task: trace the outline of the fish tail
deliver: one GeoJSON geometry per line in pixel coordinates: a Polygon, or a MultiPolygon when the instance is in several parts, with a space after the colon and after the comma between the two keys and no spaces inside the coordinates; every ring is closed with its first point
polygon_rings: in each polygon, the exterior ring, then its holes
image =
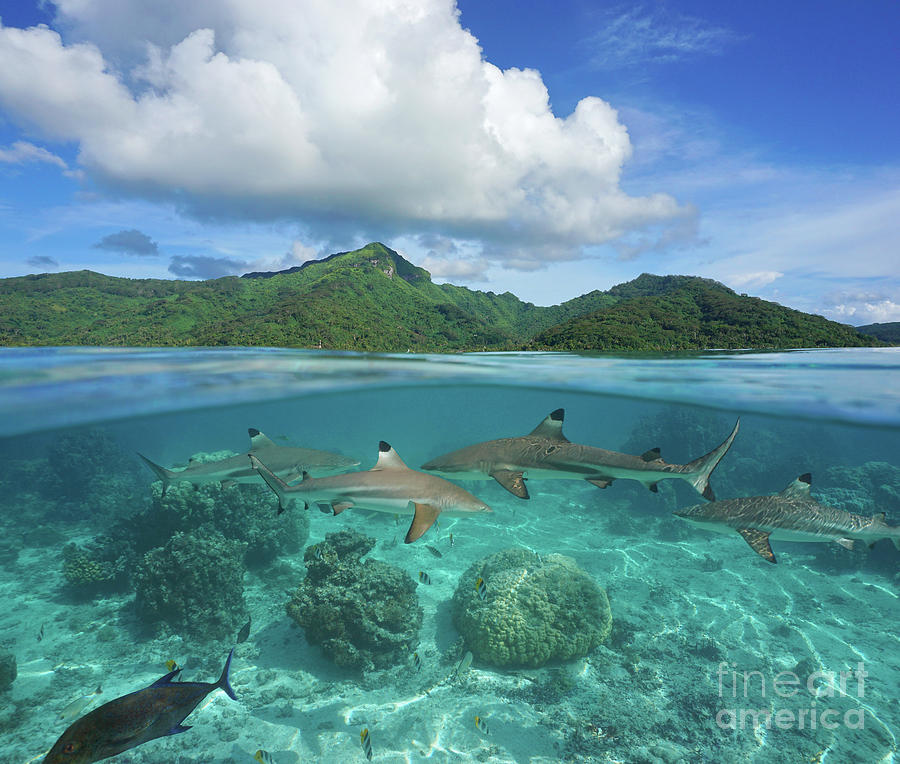
{"type": "Polygon", "coordinates": [[[739,430],[740,420],[739,417],[732,431],[726,440],[711,452],[685,465],[685,478],[709,501],[715,501],[715,495],[709,484],[710,475],[731,446],[739,430]]]}
{"type": "Polygon", "coordinates": [[[229,675],[230,667],[234,651],[234,648],[232,648],[227,658],[221,675],[218,681],[216,682],[215,687],[223,690],[232,700],[237,700],[237,697],[229,681],[229,675]]]}
{"type": "Polygon", "coordinates": [[[172,471],[168,470],[157,464],[138,452],[138,455],[145,463],[163,484],[162,494],[165,495],[166,490],[176,476],[172,471]]]}
{"type": "Polygon", "coordinates": [[[289,486],[267,467],[253,454],[249,454],[250,461],[252,466],[258,473],[277,496],[279,504],[278,514],[280,514],[285,511],[287,498],[285,491],[289,486]]]}

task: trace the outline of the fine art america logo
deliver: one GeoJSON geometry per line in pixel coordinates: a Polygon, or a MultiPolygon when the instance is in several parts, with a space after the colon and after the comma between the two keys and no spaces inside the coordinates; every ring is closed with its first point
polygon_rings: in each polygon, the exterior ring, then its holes
{"type": "Polygon", "coordinates": [[[738,671],[734,663],[720,662],[717,672],[720,703],[725,706],[717,711],[715,719],[717,726],[724,730],[768,728],[783,729],[835,729],[841,726],[851,729],[864,729],[865,714],[860,702],[865,695],[864,679],[868,676],[863,663],[859,662],[855,670],[841,671],[815,671],[805,676],[787,670],[768,677],[761,671],[738,671]],[[830,699],[857,699],[857,707],[842,711],[828,704],[830,699]],[[777,702],[791,707],[771,708],[777,702]]]}

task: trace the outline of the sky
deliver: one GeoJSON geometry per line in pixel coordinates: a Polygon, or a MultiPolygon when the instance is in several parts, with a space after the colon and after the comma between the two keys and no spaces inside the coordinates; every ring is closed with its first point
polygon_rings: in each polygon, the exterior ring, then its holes
{"type": "Polygon", "coordinates": [[[445,281],[550,305],[648,273],[696,275],[715,279],[736,290],[854,325],[900,320],[900,4],[894,0],[757,0],[753,3],[689,0],[624,3],[589,0],[359,0],[0,0],[0,277],[81,269],[134,278],[206,278],[282,268],[379,240],[445,281]]]}

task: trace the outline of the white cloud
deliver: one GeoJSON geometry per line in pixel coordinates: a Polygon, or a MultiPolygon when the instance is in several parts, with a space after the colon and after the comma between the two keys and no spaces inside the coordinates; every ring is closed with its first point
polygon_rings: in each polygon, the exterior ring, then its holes
{"type": "Polygon", "coordinates": [[[767,285],[784,276],[784,273],[777,271],[757,271],[755,272],[736,273],[727,277],[727,283],[734,288],[740,289],[744,287],[755,288],[759,288],[767,285]]]}
{"type": "MultiPolygon", "coordinates": [[[[460,26],[455,4],[446,0],[359,0],[341,3],[285,0],[179,3],[136,0],[59,0],[60,25],[67,37],[43,26],[26,30],[0,26],[0,103],[13,117],[53,138],[78,143],[80,164],[107,188],[150,199],[169,199],[198,216],[258,220],[289,219],[304,221],[315,236],[342,229],[342,237],[389,238],[399,232],[439,230],[458,238],[539,248],[551,242],[569,258],[579,256],[582,246],[601,244],[638,230],[666,228],[692,213],[663,192],[631,197],[619,185],[621,171],[633,148],[615,109],[597,97],[586,97],[565,119],[554,116],[541,75],[534,70],[500,69],[483,59],[476,39],[460,26]]],[[[534,256],[508,259],[530,266],[534,256]]],[[[507,251],[496,246],[488,248],[500,259],[507,251]]]]}
{"type": "Polygon", "coordinates": [[[642,7],[621,6],[608,12],[598,22],[598,31],[591,36],[587,43],[592,51],[591,63],[601,69],[618,69],[650,63],[665,63],[696,55],[712,55],[720,53],[726,45],[738,39],[731,30],[713,25],[699,18],[668,11],[661,7],[649,11],[642,7]]]}
{"type": "Polygon", "coordinates": [[[65,170],[67,169],[67,164],[62,158],[43,148],[24,141],[17,141],[7,148],[0,147],[0,163],[21,164],[32,162],[39,162],[53,164],[65,170]]]}
{"type": "Polygon", "coordinates": [[[451,281],[476,282],[487,280],[486,272],[490,266],[489,262],[484,258],[448,259],[428,255],[418,264],[429,271],[434,278],[451,281]]]}

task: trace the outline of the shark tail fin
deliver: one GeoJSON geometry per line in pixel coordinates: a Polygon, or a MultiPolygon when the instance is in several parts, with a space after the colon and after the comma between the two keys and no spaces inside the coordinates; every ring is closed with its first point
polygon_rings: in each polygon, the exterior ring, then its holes
{"type": "Polygon", "coordinates": [[[162,483],[163,485],[162,492],[164,496],[168,487],[177,477],[176,473],[162,467],[138,452],[138,455],[145,463],[162,483]]]}
{"type": "Polygon", "coordinates": [[[685,465],[685,477],[708,501],[715,501],[715,496],[709,484],[710,475],[731,446],[739,430],[740,419],[738,419],[732,431],[726,440],[712,451],[705,455],[685,465]]]}
{"type": "Polygon", "coordinates": [[[252,466],[258,473],[277,496],[279,504],[278,514],[281,514],[286,508],[287,497],[285,491],[289,486],[259,460],[256,456],[251,453],[249,457],[252,466]]]}

